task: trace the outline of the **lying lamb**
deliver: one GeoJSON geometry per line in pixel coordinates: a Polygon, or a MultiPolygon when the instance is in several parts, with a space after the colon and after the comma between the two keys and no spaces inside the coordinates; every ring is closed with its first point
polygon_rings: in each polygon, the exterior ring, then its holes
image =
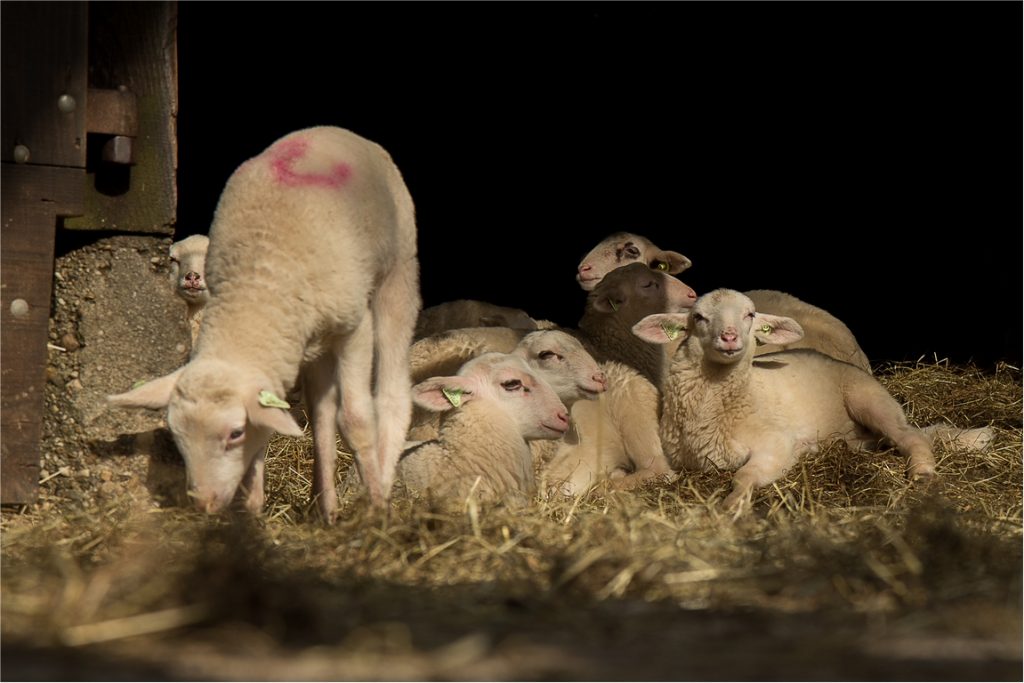
{"type": "Polygon", "coordinates": [[[591,291],[604,277],[610,271],[623,266],[639,262],[652,269],[672,274],[678,274],[691,266],[691,260],[678,252],[662,250],[646,238],[629,232],[617,232],[607,237],[584,256],[577,268],[576,280],[585,291],[591,291]]]}
{"type": "Polygon", "coordinates": [[[172,244],[169,250],[170,270],[170,277],[175,288],[175,292],[187,305],[187,319],[191,335],[192,348],[195,347],[202,318],[203,310],[209,299],[205,276],[205,265],[209,239],[204,235],[193,235],[172,244]]]}
{"type": "Polygon", "coordinates": [[[438,437],[407,450],[398,464],[398,479],[410,490],[429,493],[440,498],[464,499],[473,494],[479,500],[503,500],[514,503],[525,503],[536,490],[532,455],[527,440],[560,438],[569,427],[568,414],[552,388],[531,371],[522,358],[505,354],[487,353],[466,363],[455,376],[431,378],[412,387],[413,399],[420,407],[444,413],[438,437]]]}
{"type": "MultiPolygon", "coordinates": [[[[472,359],[486,353],[505,353],[522,358],[533,372],[553,389],[565,406],[570,408],[580,399],[595,399],[606,387],[606,379],[600,367],[579,341],[567,333],[556,330],[545,330],[528,333],[515,346],[509,347],[509,339],[488,335],[482,336],[469,333],[476,331],[471,328],[461,334],[467,342],[457,347],[464,353],[449,355],[446,363],[435,362],[428,365],[440,375],[451,375],[472,359]]],[[[413,440],[424,440],[436,438],[438,429],[437,412],[415,408],[409,438],[413,440]]],[[[425,380],[421,371],[413,370],[413,382],[425,380]]],[[[453,340],[460,336],[459,330],[444,335],[446,339],[453,340]]],[[[425,340],[413,344],[411,355],[415,354],[418,346],[425,345],[425,340]]]]}
{"type": "Polygon", "coordinates": [[[821,440],[839,438],[857,449],[877,444],[879,435],[892,441],[908,460],[908,473],[912,478],[931,477],[936,469],[929,437],[908,424],[903,410],[878,381],[862,370],[812,350],[793,350],[753,357],[756,341],[777,344],[793,343],[802,333],[799,325],[790,318],[758,313],[749,297],[733,290],[720,289],[701,296],[689,313],[649,315],[633,328],[639,337],[659,345],[682,339],[672,358],[662,387],[661,438],[667,454],[677,466],[699,469],[713,467],[735,469],[732,491],[722,503],[728,508],[738,508],[750,499],[753,489],[776,481],[802,454],[816,451],[821,440]]]}
{"type": "MultiPolygon", "coordinates": [[[[744,293],[754,301],[759,310],[796,319],[804,329],[805,337],[785,348],[812,348],[838,359],[851,363],[871,373],[870,363],[851,331],[844,323],[826,310],[807,303],[789,294],[774,290],[753,290],[744,293]]],[[[647,264],[652,269],[675,273],[690,267],[691,261],[677,252],[662,250],[645,237],[627,232],[619,232],[605,239],[589,252],[578,267],[577,280],[584,290],[591,291],[598,286],[604,277],[618,268],[635,263],[647,264]]],[[[759,346],[755,354],[768,353],[784,349],[776,345],[759,346]]]]}
{"type": "MultiPolygon", "coordinates": [[[[167,409],[167,421],[188,468],[189,492],[199,509],[213,513],[226,507],[241,488],[248,510],[259,511],[263,503],[263,456],[273,431],[299,437],[302,433],[281,399],[301,375],[315,431],[333,431],[336,423],[357,452],[357,461],[374,505],[386,505],[411,412],[408,352],[420,302],[413,202],[396,166],[382,147],[342,128],[316,127],[289,134],[235,170],[222,193],[211,228],[207,272],[210,299],[192,358],[186,366],[129,392],[109,397],[111,405],[167,409]]],[[[316,459],[334,459],[333,437],[329,452],[317,450],[316,459]]]]}
{"type": "Polygon", "coordinates": [[[483,327],[501,327],[531,331],[543,328],[522,309],[506,307],[475,300],[461,299],[440,304],[423,309],[419,315],[413,339],[419,340],[452,329],[483,327]]]}

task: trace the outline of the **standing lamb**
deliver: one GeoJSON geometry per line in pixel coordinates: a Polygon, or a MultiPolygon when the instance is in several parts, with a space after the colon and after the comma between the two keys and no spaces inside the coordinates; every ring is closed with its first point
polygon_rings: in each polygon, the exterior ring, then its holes
{"type": "Polygon", "coordinates": [[[415,446],[404,454],[398,466],[398,478],[409,490],[427,492],[439,497],[464,499],[472,494],[483,500],[501,500],[523,504],[535,491],[534,465],[528,441],[536,439],[558,439],[569,427],[567,411],[552,388],[534,374],[521,357],[488,352],[466,363],[455,376],[432,378],[413,386],[413,400],[423,407],[443,414],[438,438],[415,446]]]}
{"type": "Polygon", "coordinates": [[[913,478],[933,476],[936,469],[929,437],[908,424],[903,410],[878,381],[864,371],[813,350],[783,351],[754,358],[755,341],[785,345],[797,340],[802,332],[793,319],[756,312],[752,299],[734,290],[719,289],[700,297],[689,313],[652,315],[635,325],[637,336],[660,345],[681,339],[662,386],[661,438],[667,454],[677,466],[699,469],[714,467],[736,470],[732,490],[723,505],[734,509],[749,501],[753,489],[776,481],[802,454],[816,451],[821,440],[839,438],[856,449],[877,444],[879,435],[892,441],[908,461],[908,474],[913,478]]]}
{"type": "MultiPolygon", "coordinates": [[[[199,509],[213,513],[227,506],[241,487],[249,510],[260,511],[263,501],[263,454],[273,431],[295,436],[302,433],[282,399],[301,375],[315,434],[339,427],[356,452],[358,464],[374,505],[386,506],[411,412],[408,352],[420,302],[413,202],[397,168],[384,148],[349,131],[331,127],[316,127],[289,134],[237,169],[224,187],[211,228],[207,270],[210,299],[192,359],[186,366],[127,393],[109,397],[112,405],[167,409],[168,423],[188,469],[189,491],[199,509]]],[[[314,457],[334,461],[333,437],[329,453],[318,448],[314,457]]]]}
{"type": "Polygon", "coordinates": [[[175,292],[187,305],[187,320],[190,330],[192,349],[196,345],[204,308],[209,300],[209,296],[205,276],[205,267],[209,238],[204,235],[193,235],[172,244],[169,250],[170,276],[175,288],[175,292]]]}

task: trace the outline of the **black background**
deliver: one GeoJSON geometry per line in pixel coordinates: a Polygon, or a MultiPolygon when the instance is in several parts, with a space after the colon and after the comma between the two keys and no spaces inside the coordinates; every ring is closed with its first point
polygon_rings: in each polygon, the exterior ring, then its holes
{"type": "Polygon", "coordinates": [[[179,7],[179,237],[206,232],[223,183],[236,166],[291,130],[317,125],[340,125],[380,143],[393,154],[416,201],[424,306],[462,297],[524,308],[533,316],[574,326],[586,296],[573,280],[583,253],[612,231],[629,229],[692,258],[695,267],[679,276],[700,293],[716,287],[781,289],[828,309],[848,323],[873,361],[944,358],[990,365],[1000,359],[1019,366],[1022,353],[1022,56],[1020,3],[452,3],[181,3],[179,7]]]}

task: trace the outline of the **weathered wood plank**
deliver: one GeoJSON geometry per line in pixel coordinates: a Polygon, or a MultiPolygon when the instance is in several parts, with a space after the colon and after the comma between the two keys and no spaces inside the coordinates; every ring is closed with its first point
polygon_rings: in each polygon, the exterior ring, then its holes
{"type": "Polygon", "coordinates": [[[116,90],[122,86],[135,95],[138,106],[138,136],[133,139],[133,166],[123,168],[93,164],[90,156],[89,179],[83,216],[65,220],[65,227],[73,229],[94,229],[173,234],[177,203],[176,180],[177,158],[176,126],[177,104],[177,52],[176,41],[177,7],[176,2],[153,2],[119,3],[89,3],[89,58],[90,88],[116,90]]]}
{"type": "Polygon", "coordinates": [[[85,176],[81,169],[5,164],[0,177],[0,335],[0,469],[0,502],[8,504],[33,502],[37,492],[45,381],[46,349],[52,278],[54,243],[57,217],[80,211],[85,176]]]}
{"type": "Polygon", "coordinates": [[[84,168],[86,164],[85,107],[86,99],[87,21],[87,2],[3,2],[3,22],[0,26],[0,79],[4,83],[3,116],[0,122],[0,158],[4,162],[14,161],[14,148],[19,144],[29,149],[29,163],[84,168]],[[72,98],[64,100],[62,109],[59,103],[62,95],[72,98]]]}

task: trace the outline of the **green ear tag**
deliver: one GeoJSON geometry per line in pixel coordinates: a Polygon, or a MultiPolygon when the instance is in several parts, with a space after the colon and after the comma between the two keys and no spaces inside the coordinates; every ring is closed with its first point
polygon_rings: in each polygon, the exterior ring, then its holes
{"type": "Polygon", "coordinates": [[[665,333],[669,340],[675,340],[679,335],[682,328],[676,325],[666,322],[661,323],[661,327],[665,333]]]}
{"type": "Polygon", "coordinates": [[[288,403],[278,397],[272,392],[264,390],[259,393],[259,402],[261,406],[287,409],[290,407],[288,403]]]}
{"type": "Polygon", "coordinates": [[[609,297],[608,302],[611,308],[614,312],[618,312],[618,307],[615,303],[611,298],[610,299],[609,297]]]}
{"type": "Polygon", "coordinates": [[[773,330],[773,328],[768,324],[764,324],[760,329],[760,331],[764,334],[770,334],[773,330]]]}
{"type": "Polygon", "coordinates": [[[134,383],[133,384],[131,388],[133,390],[138,388],[144,385],[147,381],[148,380],[139,380],[134,383]]]}
{"type": "Polygon", "coordinates": [[[446,397],[453,407],[457,408],[460,407],[462,401],[461,397],[464,392],[460,389],[454,389],[442,388],[442,394],[446,397]]]}

